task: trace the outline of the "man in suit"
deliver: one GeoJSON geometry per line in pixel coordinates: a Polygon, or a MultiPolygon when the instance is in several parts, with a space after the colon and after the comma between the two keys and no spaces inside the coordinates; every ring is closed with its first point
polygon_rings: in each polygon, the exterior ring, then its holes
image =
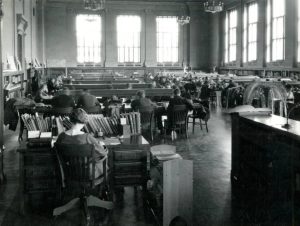
{"type": "Polygon", "coordinates": [[[186,106],[188,110],[192,110],[193,108],[192,101],[187,100],[187,99],[180,96],[181,94],[180,90],[177,87],[174,91],[174,98],[171,98],[169,102],[168,108],[167,109],[168,113],[173,111],[174,106],[177,105],[186,105],[186,106]]]}
{"type": "Polygon", "coordinates": [[[100,108],[100,104],[96,97],[93,95],[91,95],[88,89],[84,89],[82,95],[80,95],[80,96],[77,103],[77,107],[85,109],[90,109],[97,106],[100,108]]]}
{"type": "Polygon", "coordinates": [[[174,91],[174,97],[170,99],[169,104],[167,110],[168,121],[167,128],[167,133],[168,135],[171,131],[171,130],[173,123],[173,117],[174,107],[180,105],[185,105],[188,111],[189,110],[193,110],[193,107],[192,100],[187,100],[187,99],[180,96],[181,94],[180,89],[176,88],[174,91]]]}
{"type": "Polygon", "coordinates": [[[138,111],[141,108],[148,108],[152,109],[157,107],[157,105],[150,100],[151,99],[146,98],[144,90],[139,90],[136,94],[137,98],[136,99],[132,101],[131,106],[134,111],[138,111]]]}

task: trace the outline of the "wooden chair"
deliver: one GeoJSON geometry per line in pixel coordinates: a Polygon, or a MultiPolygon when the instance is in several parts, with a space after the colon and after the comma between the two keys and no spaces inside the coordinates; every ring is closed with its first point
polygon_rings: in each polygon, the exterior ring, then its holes
{"type": "MultiPolygon", "coordinates": [[[[185,133],[185,137],[188,138],[187,127],[187,120],[188,110],[186,106],[187,105],[175,105],[173,108],[171,113],[168,113],[168,118],[169,116],[167,123],[168,126],[171,131],[172,139],[173,141],[174,137],[173,136],[174,132],[183,132],[185,133]]],[[[166,134],[166,128],[165,130],[165,136],[166,134]]]]}
{"type": "Polygon", "coordinates": [[[96,166],[94,145],[90,144],[75,145],[71,144],[55,144],[55,148],[57,156],[59,169],[61,174],[61,185],[63,190],[63,194],[71,196],[73,199],[66,204],[53,210],[53,215],[57,216],[67,211],[77,207],[79,205],[81,209],[83,209],[86,222],[86,225],[90,225],[91,219],[88,207],[92,206],[104,208],[109,210],[113,208],[113,203],[108,201],[104,201],[90,194],[95,191],[96,186],[100,186],[101,184],[106,185],[107,178],[106,171],[106,166],[107,160],[104,158],[103,165],[103,175],[95,179],[95,166],[96,166]]]}
{"type": "Polygon", "coordinates": [[[139,108],[138,110],[140,113],[141,119],[141,123],[142,131],[150,132],[151,141],[153,141],[153,131],[154,113],[154,109],[151,107],[142,107],[144,108],[139,108]]]}
{"type": "MultiPolygon", "coordinates": [[[[186,121],[189,123],[187,124],[192,123],[192,131],[194,134],[195,125],[199,125],[202,131],[203,127],[201,126],[205,126],[206,128],[207,133],[208,131],[208,126],[207,121],[209,117],[209,115],[207,119],[203,119],[202,115],[201,117],[201,111],[200,113],[201,109],[201,105],[198,106],[200,107],[195,107],[192,114],[188,115],[188,120],[186,121]],[[200,120],[198,121],[200,122],[196,122],[196,119],[200,120]],[[192,122],[190,122],[190,119],[192,119],[192,122]]],[[[209,109],[207,108],[204,109],[208,112],[205,114],[209,114],[209,109]]]]}

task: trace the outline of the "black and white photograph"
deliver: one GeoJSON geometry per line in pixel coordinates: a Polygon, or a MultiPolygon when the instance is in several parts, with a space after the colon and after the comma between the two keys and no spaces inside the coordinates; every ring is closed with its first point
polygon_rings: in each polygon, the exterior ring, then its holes
{"type": "Polygon", "coordinates": [[[300,226],[300,0],[0,0],[0,226],[300,226]]]}

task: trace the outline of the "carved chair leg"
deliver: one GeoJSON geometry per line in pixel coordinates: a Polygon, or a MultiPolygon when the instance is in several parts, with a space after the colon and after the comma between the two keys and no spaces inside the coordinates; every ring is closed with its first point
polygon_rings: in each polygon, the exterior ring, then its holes
{"type": "Polygon", "coordinates": [[[78,206],[80,199],[81,198],[76,198],[72,200],[66,204],[60,207],[55,208],[53,211],[53,216],[56,216],[61,215],[61,214],[66,212],[78,206]]]}
{"type": "Polygon", "coordinates": [[[196,118],[194,116],[193,119],[193,130],[192,131],[194,135],[195,122],[196,123],[195,120],[196,122],[196,118]]]}
{"type": "Polygon", "coordinates": [[[100,200],[100,199],[94,196],[88,196],[87,199],[87,206],[91,206],[104,208],[109,210],[114,208],[114,206],[113,202],[100,200]]]}
{"type": "Polygon", "coordinates": [[[202,126],[202,122],[200,117],[199,120],[199,122],[201,130],[203,130],[202,126]]]}

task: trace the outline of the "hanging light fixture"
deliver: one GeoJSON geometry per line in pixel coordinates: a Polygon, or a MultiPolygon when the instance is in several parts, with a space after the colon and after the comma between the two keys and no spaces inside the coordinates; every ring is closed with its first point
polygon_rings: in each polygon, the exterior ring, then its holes
{"type": "Polygon", "coordinates": [[[187,4],[185,4],[185,6],[181,8],[179,15],[177,16],[177,20],[178,24],[182,26],[186,24],[189,24],[190,23],[190,19],[191,19],[189,15],[189,9],[187,4]]]}
{"type": "Polygon", "coordinates": [[[183,26],[184,25],[189,23],[190,21],[190,17],[188,16],[178,16],[177,18],[177,22],[181,25],[183,26]]]}
{"type": "Polygon", "coordinates": [[[221,1],[220,1],[209,0],[204,3],[204,10],[207,12],[213,13],[217,13],[223,11],[224,7],[224,3],[221,1]]]}
{"type": "Polygon", "coordinates": [[[84,8],[88,10],[97,11],[105,9],[105,6],[106,0],[84,0],[84,8]]]}

